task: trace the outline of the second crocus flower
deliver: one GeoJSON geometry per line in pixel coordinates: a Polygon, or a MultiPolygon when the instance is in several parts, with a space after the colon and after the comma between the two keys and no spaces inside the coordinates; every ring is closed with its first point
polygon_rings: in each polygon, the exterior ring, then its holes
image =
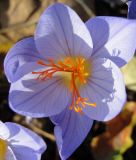
{"type": "Polygon", "coordinates": [[[13,123],[9,122],[3,123],[0,120],[0,160],[39,160],[41,159],[41,154],[45,151],[46,147],[46,145],[42,139],[40,137],[30,130],[20,125],[13,123]]]}

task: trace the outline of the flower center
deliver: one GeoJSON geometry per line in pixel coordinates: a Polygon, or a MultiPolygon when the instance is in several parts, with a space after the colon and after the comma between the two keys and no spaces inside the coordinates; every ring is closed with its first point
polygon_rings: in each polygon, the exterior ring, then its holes
{"type": "Polygon", "coordinates": [[[6,141],[0,138],[0,160],[5,160],[6,156],[7,149],[7,145],[6,141]]]}
{"type": "Polygon", "coordinates": [[[95,107],[96,105],[97,104],[88,102],[88,98],[84,98],[80,96],[80,94],[78,90],[79,87],[87,83],[87,79],[90,74],[90,64],[82,57],[67,57],[65,58],[56,62],[52,59],[50,59],[49,58],[48,63],[46,63],[42,61],[41,60],[37,62],[40,65],[44,66],[49,67],[49,68],[43,71],[32,72],[32,74],[38,74],[38,75],[37,79],[42,80],[46,80],[47,78],[51,79],[55,73],[58,73],[59,76],[63,77],[64,81],[64,82],[69,89],[72,94],[72,102],[70,108],[71,111],[72,109],[76,112],[83,113],[82,111],[84,107],[89,106],[95,107]]]}

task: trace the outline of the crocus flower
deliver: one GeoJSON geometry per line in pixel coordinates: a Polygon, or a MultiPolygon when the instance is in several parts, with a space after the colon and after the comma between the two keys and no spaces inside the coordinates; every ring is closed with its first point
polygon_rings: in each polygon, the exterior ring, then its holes
{"type": "Polygon", "coordinates": [[[33,132],[26,128],[20,125],[13,123],[9,122],[3,123],[0,120],[0,160],[36,160],[40,160],[41,156],[41,154],[45,151],[46,147],[46,146],[43,140],[37,135],[33,132]]]}
{"type": "Polygon", "coordinates": [[[129,0],[128,3],[128,18],[132,19],[136,19],[136,0],[129,0]]]}
{"type": "Polygon", "coordinates": [[[46,9],[46,11],[41,16],[37,26],[34,37],[27,38],[20,41],[10,50],[6,57],[4,64],[6,76],[11,84],[9,95],[9,100],[10,106],[14,111],[24,115],[35,117],[50,117],[53,123],[56,125],[54,130],[60,155],[62,159],[66,160],[82,142],[91,128],[93,120],[106,121],[112,119],[121,111],[126,99],[125,87],[122,75],[119,68],[126,64],[132,57],[134,53],[136,40],[135,36],[136,32],[136,21],[122,18],[108,17],[97,17],[89,20],[84,24],[77,14],[71,9],[69,7],[62,4],[57,3],[46,9]]]}

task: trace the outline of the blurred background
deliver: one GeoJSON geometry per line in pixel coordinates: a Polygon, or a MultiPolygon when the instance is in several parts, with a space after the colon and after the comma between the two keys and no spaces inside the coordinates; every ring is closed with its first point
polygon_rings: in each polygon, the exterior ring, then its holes
{"type": "MultiPolygon", "coordinates": [[[[125,0],[60,0],[0,0],[0,119],[4,122],[10,121],[18,123],[23,125],[33,130],[44,138],[46,142],[48,147],[46,151],[42,156],[42,160],[60,160],[56,146],[55,139],[53,133],[53,124],[46,118],[36,119],[32,119],[29,117],[24,117],[17,114],[10,110],[8,103],[8,97],[9,85],[4,75],[3,66],[3,61],[6,54],[11,47],[19,40],[25,37],[32,36],[34,33],[35,27],[40,16],[43,11],[50,5],[56,2],[61,2],[66,4],[73,8],[79,15],[83,21],[85,21],[92,17],[103,15],[110,16],[116,16],[127,17],[127,5],[125,4],[125,0]]],[[[111,121],[104,123],[96,121],[87,137],[80,147],[78,148],[68,160],[136,160],[136,70],[136,58],[134,57],[130,63],[122,69],[125,79],[127,94],[127,102],[125,105],[123,112],[111,121]]]]}

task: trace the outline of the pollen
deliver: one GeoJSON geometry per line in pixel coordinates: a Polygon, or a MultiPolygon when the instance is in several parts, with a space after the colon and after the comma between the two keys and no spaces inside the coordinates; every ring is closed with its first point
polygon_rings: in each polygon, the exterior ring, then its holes
{"type": "Polygon", "coordinates": [[[52,79],[55,74],[58,73],[58,75],[62,77],[64,81],[64,83],[69,89],[72,95],[72,102],[70,107],[70,110],[73,110],[78,113],[83,114],[83,108],[85,108],[87,106],[95,107],[97,105],[94,103],[90,103],[88,100],[88,98],[85,98],[81,97],[81,96],[78,89],[87,83],[87,80],[91,73],[90,72],[90,65],[85,58],[81,57],[66,57],[66,58],[59,60],[55,62],[53,59],[49,59],[47,63],[41,60],[37,62],[40,65],[47,67],[48,68],[43,71],[32,72],[32,74],[36,74],[38,75],[37,79],[40,80],[52,79]]]}
{"type": "Polygon", "coordinates": [[[0,138],[0,160],[5,160],[6,158],[7,146],[7,142],[4,140],[0,138]]]}

